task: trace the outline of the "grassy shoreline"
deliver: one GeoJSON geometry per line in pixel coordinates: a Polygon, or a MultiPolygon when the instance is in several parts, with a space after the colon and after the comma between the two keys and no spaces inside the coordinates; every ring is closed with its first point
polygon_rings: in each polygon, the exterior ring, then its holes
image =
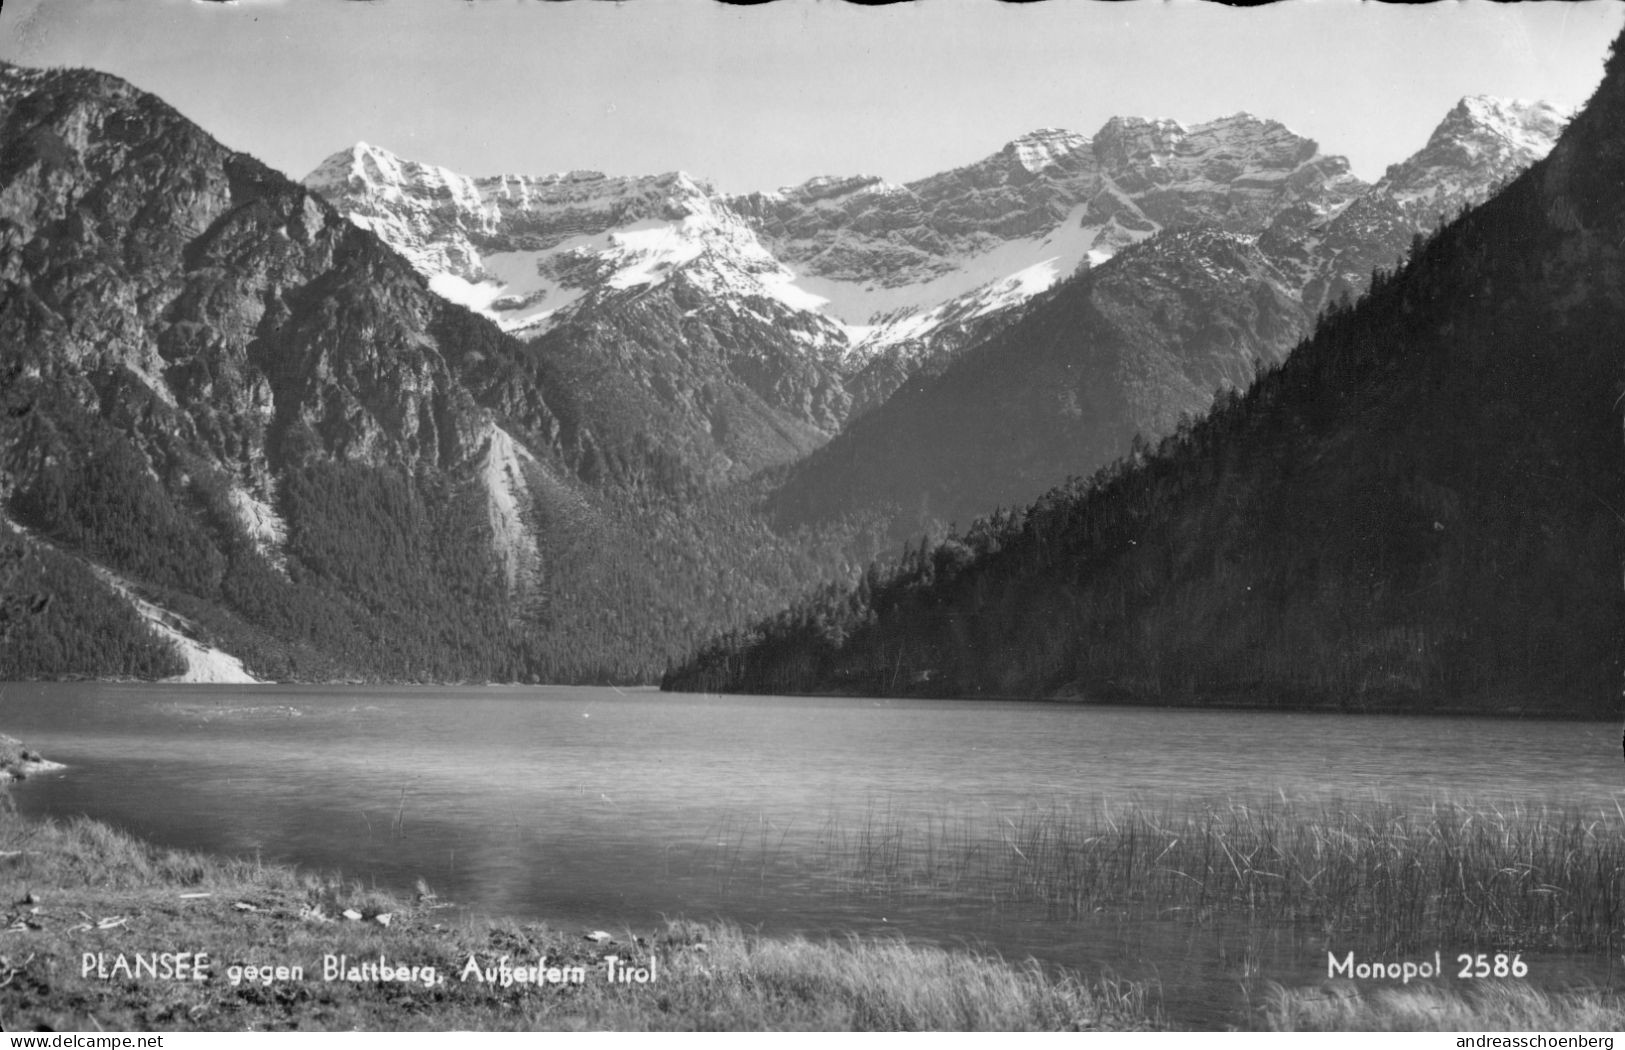
{"type": "Polygon", "coordinates": [[[1142,1030],[1163,1026],[1144,986],[1103,980],[1091,983],[990,957],[879,940],[826,943],[760,937],[726,926],[677,922],[643,933],[619,929],[600,942],[545,926],[455,917],[425,893],[413,902],[283,867],[157,849],[99,823],[81,819],[66,824],[27,820],[0,798],[0,1024],[7,1030],[594,1030],[1142,1030]],[[169,979],[197,965],[197,953],[207,953],[207,979],[169,979]],[[265,980],[232,967],[288,967],[265,980]],[[339,975],[329,981],[328,959],[343,957],[339,975]],[[409,979],[383,979],[405,969],[409,979]]]}
{"type": "MultiPolygon", "coordinates": [[[[680,921],[645,930],[615,929],[596,939],[534,923],[471,918],[438,902],[425,885],[412,901],[289,867],[163,850],[92,820],[59,822],[25,819],[0,789],[0,1028],[66,1030],[1147,1030],[1171,1027],[1153,983],[1081,978],[1070,971],[882,938],[818,943],[680,921]],[[198,953],[207,954],[204,980],[173,979],[198,966],[198,953]]],[[[1363,959],[1441,937],[1453,944],[1618,952],[1625,933],[1625,814],[1443,805],[1420,809],[1347,802],[1303,806],[1281,800],[1173,813],[1135,806],[1086,814],[1043,811],[1002,824],[991,848],[984,827],[878,820],[832,829],[826,858],[856,893],[985,895],[992,903],[1041,903],[1064,914],[1177,915],[1195,924],[1239,919],[1257,929],[1312,928],[1361,939],[1363,959]]],[[[1611,988],[1543,989],[1528,981],[1440,982],[1404,987],[1378,981],[1328,981],[1294,989],[1254,980],[1237,1024],[1278,1031],[1625,1029],[1625,998],[1611,988]]],[[[41,758],[5,737],[0,772],[41,758]]]]}

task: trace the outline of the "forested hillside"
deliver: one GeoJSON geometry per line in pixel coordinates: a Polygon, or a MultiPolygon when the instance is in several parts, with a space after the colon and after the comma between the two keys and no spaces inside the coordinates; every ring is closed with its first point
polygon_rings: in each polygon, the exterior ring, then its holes
{"type": "Polygon", "coordinates": [[[1625,64],[1617,43],[1602,86],[1547,160],[1413,250],[1398,272],[1381,275],[1356,306],[1333,308],[1312,337],[1241,395],[1225,394],[1208,417],[1099,472],[868,574],[856,588],[829,588],[752,630],[722,637],[666,677],[667,688],[956,696],[1060,696],[1106,700],[1607,714],[1616,706],[1625,615],[1620,579],[1625,495],[1620,459],[1625,270],[1625,64]]]}
{"type": "Polygon", "coordinates": [[[776,538],[743,508],[750,494],[704,491],[673,468],[670,454],[607,417],[547,354],[435,295],[401,257],[314,195],[248,157],[230,152],[161,101],[103,73],[0,69],[0,528],[8,584],[49,599],[43,615],[25,617],[0,643],[0,678],[75,675],[165,676],[182,670],[172,649],[135,615],[127,591],[153,604],[192,641],[237,655],[261,679],[646,680],[713,631],[766,611],[834,569],[834,547],[776,538]]]}

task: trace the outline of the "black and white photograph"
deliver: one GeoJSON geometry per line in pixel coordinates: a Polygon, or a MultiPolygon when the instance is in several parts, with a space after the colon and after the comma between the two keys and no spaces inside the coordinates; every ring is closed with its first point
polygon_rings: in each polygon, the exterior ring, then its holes
{"type": "Polygon", "coordinates": [[[1095,1032],[1172,1046],[1212,1033],[1448,1032],[1457,1046],[1613,1047],[1625,1006],[1625,3],[996,0],[7,0],[0,12],[0,1030],[129,1035],[131,1048],[194,1032],[1095,1032]]]}

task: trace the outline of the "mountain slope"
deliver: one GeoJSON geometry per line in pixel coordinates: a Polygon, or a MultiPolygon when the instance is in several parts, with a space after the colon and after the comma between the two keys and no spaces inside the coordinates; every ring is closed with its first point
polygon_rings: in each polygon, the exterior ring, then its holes
{"type": "MultiPolygon", "coordinates": [[[[431,674],[457,674],[436,617],[463,630],[505,638],[509,598],[487,573],[489,553],[476,546],[439,558],[418,547],[430,531],[471,526],[478,514],[465,472],[496,424],[458,379],[453,361],[462,349],[435,339],[446,305],[400,259],[313,196],[247,157],[228,152],[164,104],[112,77],[77,71],[39,71],[0,69],[0,119],[7,148],[0,170],[0,356],[11,389],[30,409],[5,427],[8,512],[62,548],[138,580],[166,603],[214,605],[215,631],[231,635],[271,675],[308,670],[413,674],[395,655],[416,644],[431,674]],[[425,529],[399,545],[357,535],[345,565],[327,564],[319,548],[341,516],[366,521],[385,494],[408,519],[416,513],[425,529]],[[479,595],[480,607],[454,597],[465,586],[479,595]],[[321,491],[320,481],[339,477],[354,483],[321,491]]],[[[556,425],[540,404],[526,423],[541,431],[556,425]]],[[[471,661],[497,658],[501,641],[471,661]]],[[[536,469],[564,473],[551,456],[536,469]]]]}
{"type": "Polygon", "coordinates": [[[1615,711],[1625,613],[1619,578],[1625,485],[1618,450],[1625,371],[1616,334],[1625,323],[1625,60],[1617,41],[1601,87],[1551,153],[1487,204],[1454,221],[1352,308],[1335,308],[1311,339],[1241,395],[1226,395],[1212,415],[1132,459],[1049,494],[1021,514],[1001,514],[934,548],[913,551],[888,572],[872,569],[854,591],[827,590],[752,630],[719,640],[666,679],[675,688],[1082,697],[1157,702],[1277,704],[1611,716],[1615,711]]]}
{"type": "Polygon", "coordinates": [[[1136,434],[1152,438],[1171,432],[1181,416],[1206,412],[1217,389],[1244,389],[1258,369],[1276,364],[1310,330],[1318,310],[1364,288],[1376,266],[1391,267],[1415,237],[1544,153],[1560,127],[1560,115],[1549,106],[1469,98],[1447,116],[1425,147],[1369,188],[1352,183],[1344,171],[1274,125],[1251,123],[1276,160],[1225,182],[1227,150],[1209,145],[1181,164],[1169,151],[1193,139],[1212,141],[1226,129],[1224,120],[1186,133],[1171,122],[1116,122],[1094,140],[1095,151],[1115,160],[1113,183],[1132,188],[1140,211],[1165,230],[1021,308],[1019,324],[984,328],[980,345],[919,378],[792,471],[772,501],[781,524],[802,525],[856,513],[889,515],[896,541],[985,513],[997,505],[1023,503],[1073,473],[1087,473],[1127,452],[1136,434]]]}
{"type": "Polygon", "coordinates": [[[406,257],[438,293],[486,314],[509,331],[541,338],[534,355],[549,367],[551,388],[587,402],[642,450],[665,450],[654,481],[680,489],[733,480],[797,457],[829,438],[847,413],[837,371],[849,343],[839,325],[811,308],[821,301],[793,286],[791,276],[711,189],[681,173],[641,178],[609,178],[589,171],[534,178],[514,176],[474,179],[362,144],[331,157],[303,182],[342,207],[355,224],[378,233],[406,257]]]}
{"type": "Polygon", "coordinates": [[[721,507],[664,503],[646,495],[671,473],[665,453],[574,395],[545,357],[439,295],[394,251],[301,186],[222,146],[158,99],[102,73],[0,69],[0,387],[6,394],[0,421],[0,539],[53,595],[49,616],[28,619],[0,647],[0,675],[173,673],[160,642],[124,616],[113,634],[123,640],[106,661],[94,633],[110,627],[91,607],[141,601],[206,644],[240,656],[259,678],[645,678],[707,628],[761,607],[812,571],[805,556],[721,507]]]}
{"type": "Polygon", "coordinates": [[[897,540],[954,520],[963,523],[996,506],[1024,501],[1053,483],[1069,464],[1088,469],[1126,449],[1137,434],[1169,432],[1182,414],[1202,413],[1219,387],[1246,387],[1257,368],[1280,362],[1304,329],[1300,309],[1281,277],[1247,240],[1207,228],[1187,233],[1166,233],[1121,253],[1113,262],[1063,285],[1030,307],[1019,322],[967,353],[938,378],[919,378],[796,468],[769,504],[786,526],[892,507],[897,540]]]}

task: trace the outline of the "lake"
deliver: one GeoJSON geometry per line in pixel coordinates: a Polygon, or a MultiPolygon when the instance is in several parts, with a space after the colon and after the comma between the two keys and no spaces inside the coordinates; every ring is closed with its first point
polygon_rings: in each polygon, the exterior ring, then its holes
{"type": "MultiPolygon", "coordinates": [[[[1186,1025],[1219,1026],[1237,1019],[1244,978],[1309,984],[1325,977],[1326,944],[1288,932],[1239,947],[1225,926],[1076,917],[992,903],[972,885],[949,892],[873,893],[841,876],[834,859],[901,827],[1012,827],[1035,812],[1096,813],[1129,803],[1175,808],[1249,798],[1506,801],[1611,810],[1625,801],[1617,724],[1108,707],[1037,703],[667,695],[648,690],[564,687],[204,686],[86,683],[0,685],[0,729],[70,768],[65,774],[33,778],[12,793],[27,815],[95,817],[163,845],[288,862],[408,893],[421,877],[441,896],[477,912],[589,928],[648,930],[664,917],[723,918],[770,933],[893,933],[931,944],[988,946],[1006,956],[1160,981],[1168,1012],[1186,1025]]],[[[1548,983],[1616,980],[1611,959],[1548,957],[1537,967],[1548,983]]]]}

